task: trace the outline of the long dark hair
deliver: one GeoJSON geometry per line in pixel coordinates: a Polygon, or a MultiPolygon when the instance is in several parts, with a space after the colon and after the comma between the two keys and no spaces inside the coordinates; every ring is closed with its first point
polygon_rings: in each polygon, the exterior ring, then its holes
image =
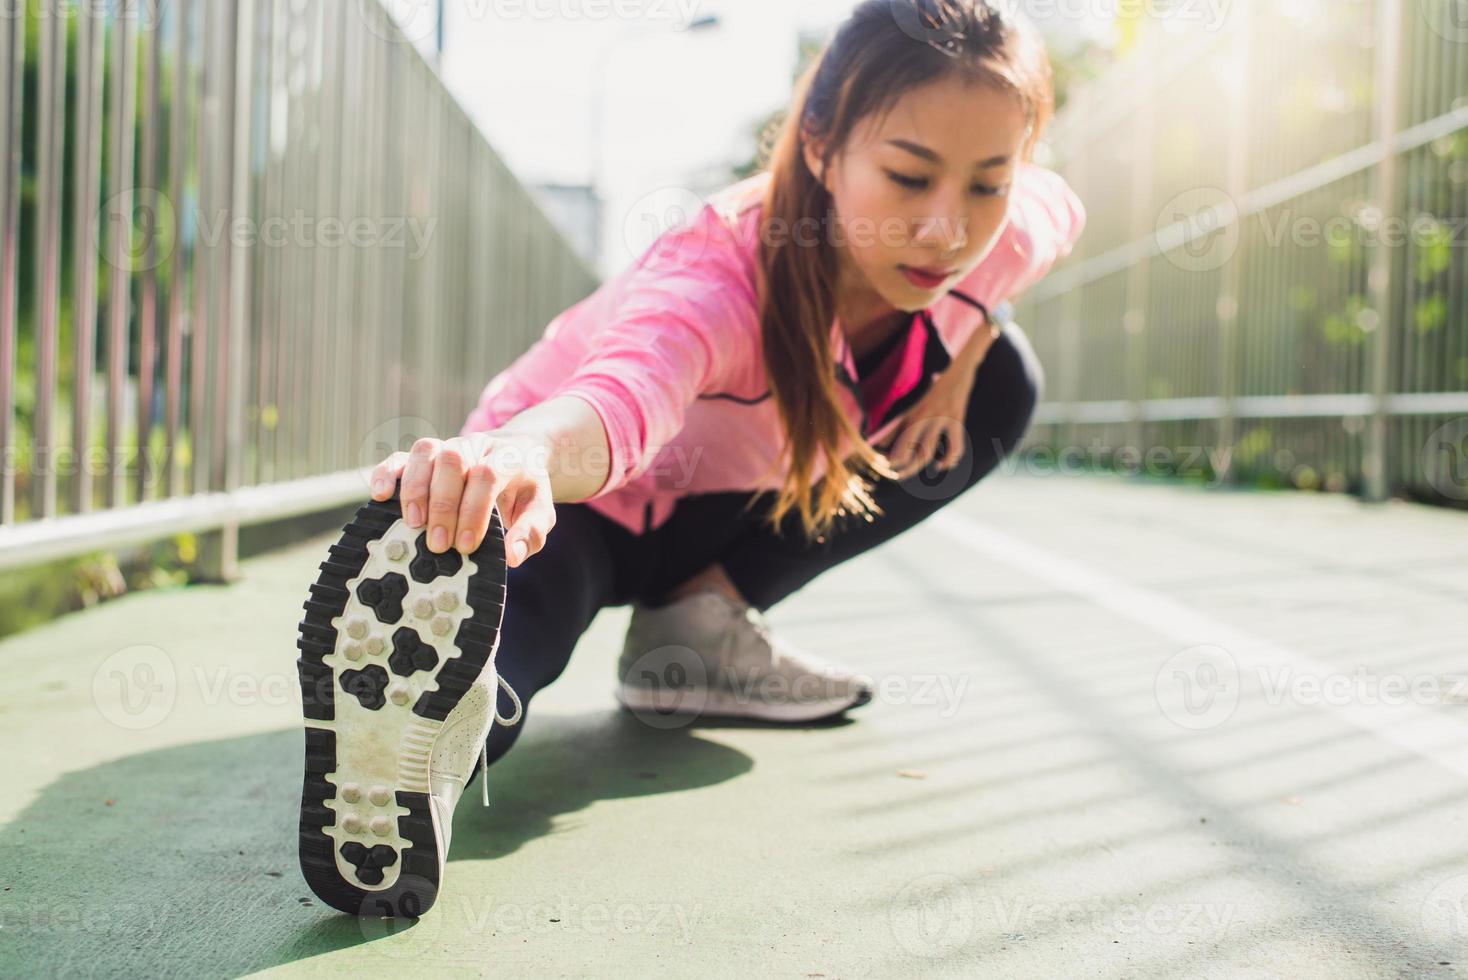
{"type": "Polygon", "coordinates": [[[880,512],[871,495],[870,476],[896,477],[885,457],[866,442],[841,407],[829,332],[835,315],[836,253],[824,235],[815,248],[792,240],[791,229],[826,226],[823,219],[834,211],[832,197],[805,162],[803,148],[809,140],[820,141],[823,167],[828,167],[859,123],[870,114],[887,112],[905,92],[954,75],[1016,95],[1024,106],[1031,126],[1021,155],[1029,161],[1037,138],[1054,110],[1051,64],[1034,26],[1007,11],[1005,0],[864,0],[841,26],[797,81],[791,107],[783,117],[766,158],[771,177],[764,198],[759,265],[762,346],[771,387],[787,439],[788,471],[767,518],[774,527],[794,508],[809,539],[821,536],[843,513],[872,517],[880,512]],[[826,468],[818,486],[812,487],[812,475],[822,457],[826,468]],[[854,444],[853,456],[842,455],[842,438],[854,444]]]}

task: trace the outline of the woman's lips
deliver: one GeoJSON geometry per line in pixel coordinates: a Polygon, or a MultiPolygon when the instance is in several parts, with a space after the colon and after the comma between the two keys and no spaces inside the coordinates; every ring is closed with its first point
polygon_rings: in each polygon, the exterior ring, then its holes
{"type": "Polygon", "coordinates": [[[947,280],[952,274],[951,270],[947,272],[937,272],[909,267],[904,265],[899,267],[907,279],[916,287],[922,289],[932,289],[937,287],[947,280]]]}

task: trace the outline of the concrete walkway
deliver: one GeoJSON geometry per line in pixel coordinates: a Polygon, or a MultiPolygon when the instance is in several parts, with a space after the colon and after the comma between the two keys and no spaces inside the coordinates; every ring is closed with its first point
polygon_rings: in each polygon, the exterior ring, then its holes
{"type": "Polygon", "coordinates": [[[301,746],[293,643],[306,587],[333,534],[247,562],[242,583],[130,596],[0,643],[0,731],[7,790],[0,798],[0,975],[233,976],[243,974],[895,977],[1404,977],[1468,975],[1468,515],[1397,503],[1373,508],[1343,497],[1211,491],[1105,477],[993,477],[931,522],[819,581],[772,613],[773,623],[805,647],[855,663],[881,680],[877,700],[841,724],[794,729],[704,724],[659,731],[614,708],[610,678],[627,610],[604,610],[562,680],[538,698],[521,744],[491,772],[489,810],[473,794],[458,811],[445,890],[435,911],[414,925],[342,917],[309,897],[294,858],[301,746]]]}

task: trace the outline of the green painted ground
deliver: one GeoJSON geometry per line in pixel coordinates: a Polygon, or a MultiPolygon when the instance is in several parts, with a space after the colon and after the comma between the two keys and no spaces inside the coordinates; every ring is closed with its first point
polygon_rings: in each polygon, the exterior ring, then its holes
{"type": "Polygon", "coordinates": [[[659,732],[614,709],[610,678],[627,610],[605,610],[560,682],[536,700],[522,743],[491,772],[491,808],[471,797],[458,811],[445,891],[435,912],[408,927],[342,917],[309,898],[294,857],[301,743],[293,645],[301,602],[330,536],[249,561],[240,584],[133,595],[1,642],[0,730],[7,790],[0,803],[0,975],[234,976],[251,972],[470,975],[1358,977],[1468,975],[1468,690],[1462,631],[1468,609],[1468,516],[1397,503],[1374,509],[1345,498],[1203,491],[1113,479],[1001,477],[983,484],[935,522],[826,577],[774,612],[773,623],[806,647],[859,665],[882,680],[878,699],[843,724],[795,729],[709,725],[659,732]],[[1418,684],[1406,704],[1391,704],[1392,677],[1418,684]]]}

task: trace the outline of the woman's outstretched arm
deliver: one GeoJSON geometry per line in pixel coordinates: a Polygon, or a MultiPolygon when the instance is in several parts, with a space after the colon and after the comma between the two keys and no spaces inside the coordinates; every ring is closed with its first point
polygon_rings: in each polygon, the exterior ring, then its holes
{"type": "Polygon", "coordinates": [[[560,395],[525,409],[495,429],[446,439],[422,438],[407,452],[395,452],[373,469],[370,495],[379,501],[390,498],[396,481],[401,478],[400,501],[405,519],[412,528],[428,526],[428,547],[440,553],[452,546],[467,554],[478,548],[488,530],[492,503],[497,501],[506,533],[507,563],[515,567],[540,550],[555,521],[554,503],[583,500],[596,494],[608,478],[610,458],[607,434],[600,418],[589,402],[575,395],[560,395]]]}

